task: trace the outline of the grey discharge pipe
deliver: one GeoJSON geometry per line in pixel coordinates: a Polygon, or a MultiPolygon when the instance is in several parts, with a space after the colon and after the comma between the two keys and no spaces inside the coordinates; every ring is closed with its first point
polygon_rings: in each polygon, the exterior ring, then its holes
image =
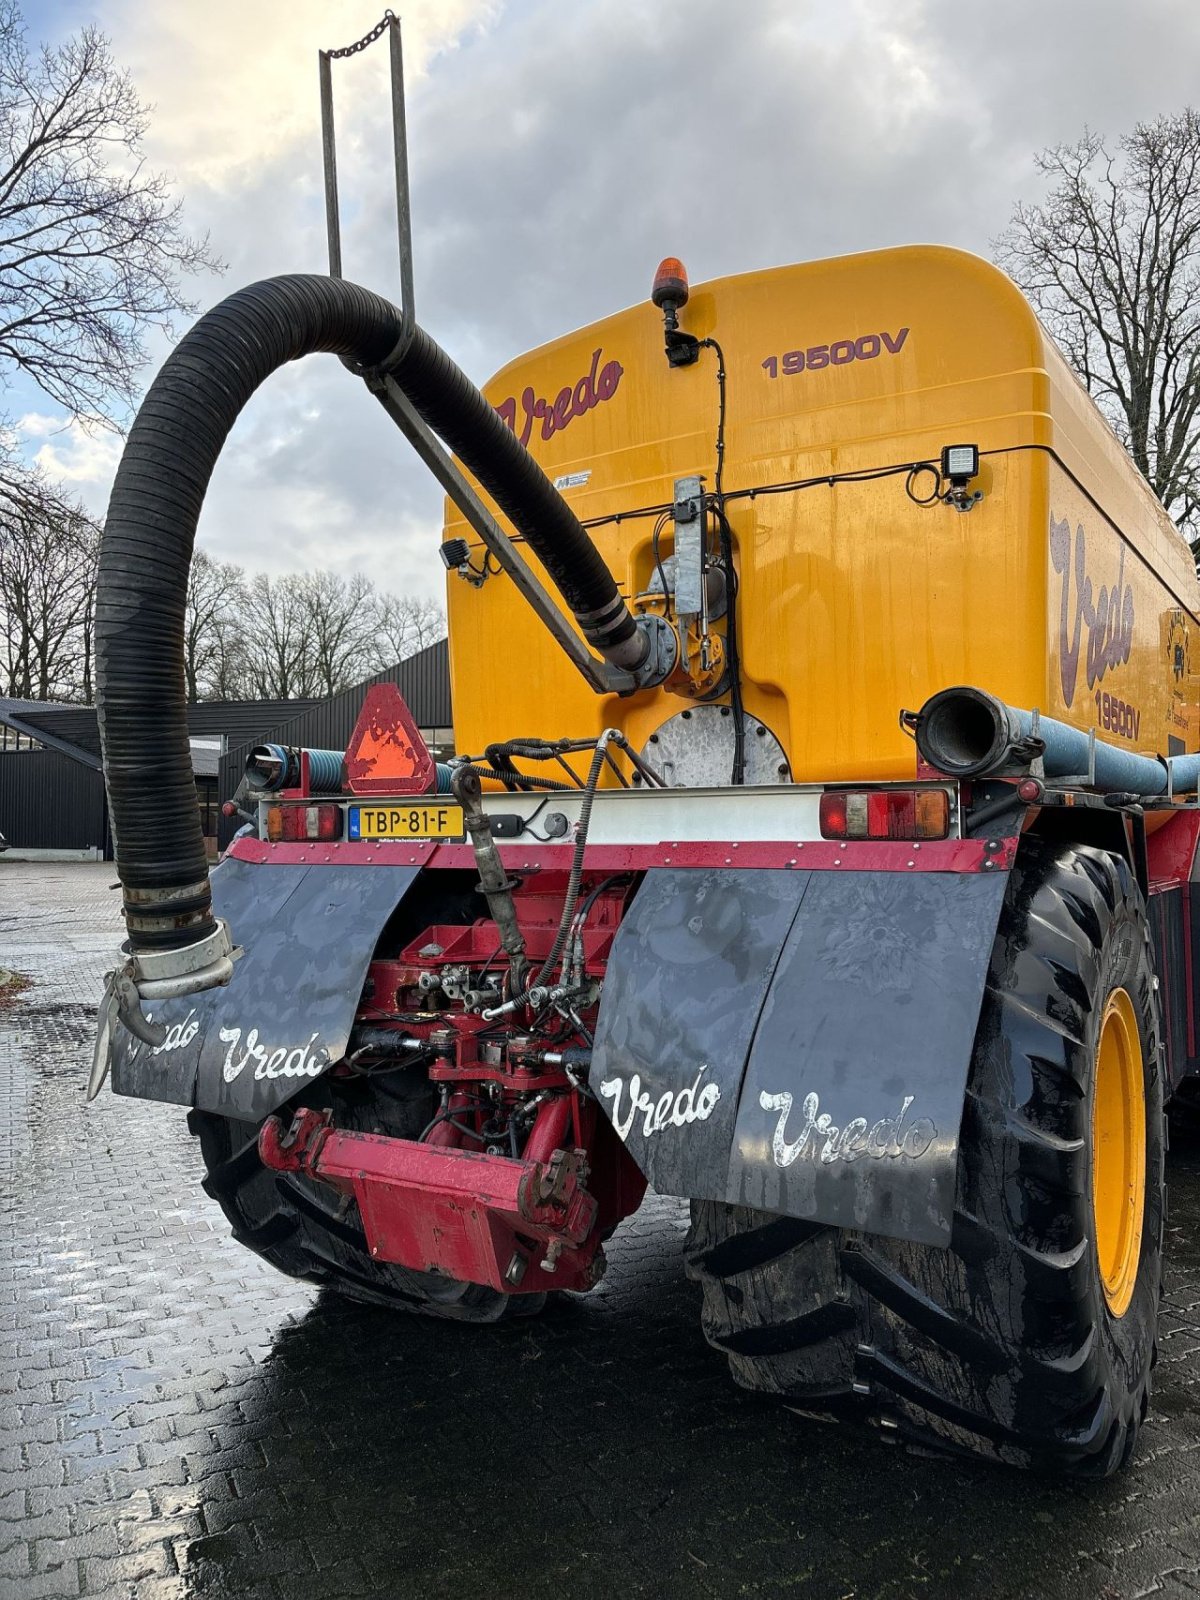
{"type": "Polygon", "coordinates": [[[108,797],[132,963],[125,976],[143,996],[182,992],[229,980],[228,943],[214,919],[188,739],[184,669],[184,612],[194,536],[208,482],[226,437],[245,403],[268,374],[285,363],[316,351],[333,352],[364,373],[388,372],[431,427],[463,461],[523,535],[602,655],[627,666],[642,641],[611,574],[577,519],[493,408],[433,341],[417,327],[401,347],[402,315],[389,302],[345,280],[299,275],[264,280],[229,297],[200,320],[168,358],[137,414],[115,479],[101,548],[96,603],[97,703],[108,797]]]}

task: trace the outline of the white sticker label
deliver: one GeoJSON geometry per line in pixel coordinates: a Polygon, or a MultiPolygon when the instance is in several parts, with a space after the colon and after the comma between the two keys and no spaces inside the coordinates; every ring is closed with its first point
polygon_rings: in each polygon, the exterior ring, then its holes
{"type": "Polygon", "coordinates": [[[562,475],[553,480],[553,486],[556,490],[561,491],[583,486],[587,484],[592,474],[591,469],[585,471],[562,475]]]}

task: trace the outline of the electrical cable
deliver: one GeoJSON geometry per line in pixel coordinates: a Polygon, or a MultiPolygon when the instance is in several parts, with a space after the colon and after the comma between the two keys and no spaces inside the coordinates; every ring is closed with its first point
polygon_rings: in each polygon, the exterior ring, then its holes
{"type": "MultiPolygon", "coordinates": [[[[907,461],[881,467],[820,474],[801,479],[790,480],[722,492],[725,502],[789,493],[817,487],[867,482],[903,475],[911,479],[924,471],[938,475],[939,494],[927,499],[909,494],[919,505],[934,505],[940,500],[940,468],[934,461],[907,461]]],[[[580,525],[588,529],[617,524],[625,520],[670,514],[673,506],[653,505],[628,509],[587,520],[580,525]]],[[[981,452],[981,459],[985,456],[1004,452],[981,452]]]]}
{"type": "Polygon", "coordinates": [[[652,546],[654,558],[664,597],[664,615],[669,619],[674,612],[673,599],[668,587],[660,551],[661,536],[670,518],[670,513],[663,513],[656,521],[652,536],[652,546]]]}
{"type": "Polygon", "coordinates": [[[909,470],[905,483],[906,494],[917,506],[928,507],[940,502],[943,496],[941,473],[938,466],[929,462],[916,464],[909,470]],[[931,495],[923,497],[916,494],[913,486],[919,476],[928,473],[933,475],[934,487],[931,495]]]}
{"type": "Polygon", "coordinates": [[[552,795],[547,795],[524,822],[522,832],[527,833],[540,842],[550,843],[554,841],[551,835],[539,832],[532,827],[532,823],[540,816],[550,802],[552,795]]]}
{"type": "Polygon", "coordinates": [[[737,623],[737,601],[738,583],[733,560],[732,532],[725,510],[726,497],[723,479],[726,444],[727,390],[724,352],[718,341],[710,337],[700,341],[701,346],[714,349],[718,362],[718,416],[713,506],[718,521],[722,562],[726,570],[727,591],[726,653],[730,687],[730,705],[734,720],[734,749],[731,784],[739,787],[745,785],[745,722],[737,623]]]}
{"type": "Polygon", "coordinates": [[[537,788],[559,792],[576,793],[580,786],[568,784],[561,781],[521,774],[514,770],[502,769],[498,770],[471,762],[460,762],[455,764],[457,769],[463,767],[481,777],[502,782],[510,792],[524,792],[530,784],[536,784],[537,788]]]}

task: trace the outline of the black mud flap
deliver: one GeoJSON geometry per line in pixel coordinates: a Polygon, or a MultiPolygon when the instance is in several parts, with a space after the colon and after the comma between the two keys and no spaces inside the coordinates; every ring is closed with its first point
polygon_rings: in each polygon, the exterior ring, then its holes
{"type": "Polygon", "coordinates": [[[757,871],[656,871],[648,873],[618,931],[607,971],[591,1069],[590,1086],[651,1185],[662,1193],[741,1204],[843,1227],[940,1245],[949,1243],[955,1193],[958,1136],[970,1059],[1008,874],[757,871]]]}
{"type": "Polygon", "coordinates": [[[212,873],[213,904],[245,951],[228,986],[143,1008],[169,1029],[165,1044],[151,1049],[119,1027],[114,1042],[112,1081],[116,1093],[195,1106],[240,1120],[258,1122],[344,1055],[370,959],[384,926],[418,874],[416,867],[253,864],[229,857],[212,873]]]}

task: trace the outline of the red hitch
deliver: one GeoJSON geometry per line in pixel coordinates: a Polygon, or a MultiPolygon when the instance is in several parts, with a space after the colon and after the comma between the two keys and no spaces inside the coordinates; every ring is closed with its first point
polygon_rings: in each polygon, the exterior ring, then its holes
{"type": "Polygon", "coordinates": [[[587,1192],[588,1167],[585,1150],[556,1149],[544,1160],[517,1160],[395,1138],[334,1129],[327,1114],[306,1108],[298,1110],[286,1132],[280,1117],[270,1116],[260,1128],[258,1147],[263,1164],[274,1171],[302,1173],[356,1198],[370,1254],[377,1260],[516,1293],[591,1288],[603,1272],[595,1197],[587,1192]]]}

